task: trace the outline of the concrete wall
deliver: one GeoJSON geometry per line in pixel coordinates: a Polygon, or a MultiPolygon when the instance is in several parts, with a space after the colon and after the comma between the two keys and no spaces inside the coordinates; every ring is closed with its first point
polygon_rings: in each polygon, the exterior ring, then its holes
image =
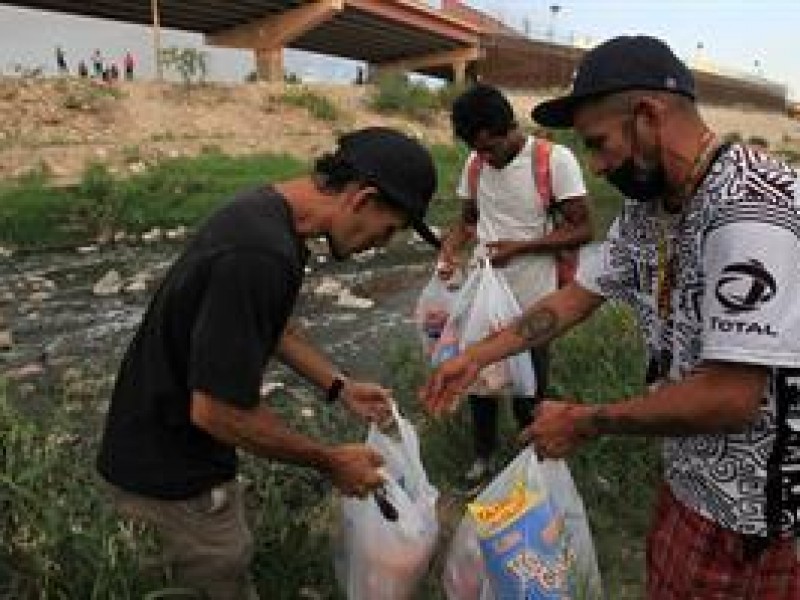
{"type": "Polygon", "coordinates": [[[535,41],[519,36],[514,37],[490,35],[483,37],[481,42],[486,57],[477,64],[477,72],[481,81],[508,88],[523,89],[567,88],[582,54],[580,50],[566,46],[561,46],[535,41]]]}

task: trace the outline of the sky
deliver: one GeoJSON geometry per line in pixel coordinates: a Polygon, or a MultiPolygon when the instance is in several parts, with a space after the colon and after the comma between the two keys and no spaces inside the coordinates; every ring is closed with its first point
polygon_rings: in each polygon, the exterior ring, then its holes
{"type": "MultiPolygon", "coordinates": [[[[669,43],[679,56],[690,62],[699,58],[727,70],[764,77],[788,85],[790,98],[800,101],[800,0],[469,0],[469,4],[499,17],[521,30],[527,28],[535,36],[566,42],[599,41],[618,34],[644,33],[660,37],[669,43]]],[[[10,72],[15,64],[44,65],[46,72],[54,72],[54,46],[61,43],[71,64],[88,57],[97,47],[109,58],[120,58],[128,48],[139,58],[144,76],[152,72],[151,33],[145,27],[17,8],[2,4],[0,8],[0,72],[10,72]]],[[[357,63],[326,58],[292,50],[286,52],[285,66],[305,80],[352,80],[357,63]]],[[[209,53],[211,78],[240,82],[254,67],[251,52],[205,48],[209,53]]],[[[203,46],[202,36],[167,30],[162,35],[164,46],[203,46]]]]}

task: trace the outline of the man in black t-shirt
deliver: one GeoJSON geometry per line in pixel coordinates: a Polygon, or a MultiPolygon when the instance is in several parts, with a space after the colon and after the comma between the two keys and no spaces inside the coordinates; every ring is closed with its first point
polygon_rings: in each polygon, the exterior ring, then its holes
{"type": "Polygon", "coordinates": [[[385,244],[396,231],[410,225],[428,242],[439,243],[422,220],[436,187],[436,174],[430,155],[420,144],[391,129],[369,128],[343,136],[336,151],[319,159],[311,176],[243,192],[210,218],[171,269],[156,293],[121,364],[111,402],[97,464],[99,472],[110,485],[121,514],[146,521],[157,529],[174,580],[213,598],[256,598],[248,573],[253,538],[245,522],[241,490],[236,482],[237,448],[271,459],[311,467],[325,474],[344,495],[364,496],[381,485],[381,456],[361,443],[329,446],[288,429],[258,398],[265,364],[274,355],[325,391],[328,401],[339,400],[356,415],[369,420],[382,420],[389,412],[390,391],[377,385],[346,378],[292,326],[286,326],[301,286],[307,254],[303,239],[325,235],[333,256],[342,260],[354,253],[385,244]]]}

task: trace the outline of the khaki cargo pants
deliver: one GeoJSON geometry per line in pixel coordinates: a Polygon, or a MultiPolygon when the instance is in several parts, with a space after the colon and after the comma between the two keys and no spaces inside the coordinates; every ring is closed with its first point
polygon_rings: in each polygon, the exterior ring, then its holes
{"type": "Polygon", "coordinates": [[[253,553],[253,537],[245,518],[243,491],[240,483],[234,480],[216,487],[202,495],[185,500],[169,501],[139,496],[111,486],[111,492],[117,509],[121,516],[154,527],[161,547],[159,561],[165,569],[172,585],[188,588],[196,592],[199,598],[211,600],[258,600],[258,595],[250,577],[250,564],[253,553]]]}

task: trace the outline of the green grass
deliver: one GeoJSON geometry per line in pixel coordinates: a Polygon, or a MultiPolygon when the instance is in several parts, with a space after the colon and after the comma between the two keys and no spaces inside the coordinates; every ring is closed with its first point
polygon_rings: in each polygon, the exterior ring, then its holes
{"type": "MultiPolygon", "coordinates": [[[[125,178],[113,175],[101,164],[88,164],[79,185],[64,188],[50,185],[46,171],[40,169],[21,179],[0,183],[0,244],[29,249],[84,243],[105,232],[121,229],[138,232],[154,226],[194,225],[202,221],[218,206],[241,188],[269,181],[278,181],[301,175],[309,168],[305,161],[286,155],[255,155],[239,157],[229,156],[210,146],[197,156],[162,160],[142,173],[125,178]]],[[[438,225],[451,225],[461,212],[461,203],[455,199],[455,189],[468,151],[462,144],[432,146],[431,150],[437,167],[439,184],[435,199],[431,206],[430,221],[438,225]]],[[[594,214],[597,238],[601,239],[619,205],[619,195],[604,181],[584,171],[594,214]]],[[[573,148],[582,161],[586,154],[571,133],[558,132],[556,140],[573,148]]],[[[126,160],[138,157],[138,148],[127,148],[126,160]]]]}
{"type": "Polygon", "coordinates": [[[139,174],[123,179],[111,174],[105,166],[98,164],[88,165],[78,186],[58,187],[49,185],[44,173],[0,185],[0,244],[8,244],[27,249],[54,247],[83,243],[109,228],[138,232],[157,225],[195,224],[203,220],[219,205],[240,189],[268,181],[279,181],[304,173],[305,163],[286,155],[255,155],[244,157],[231,157],[211,150],[193,158],[178,158],[165,160],[139,174]]]}
{"type": "MultiPolygon", "coordinates": [[[[153,540],[118,524],[92,467],[102,420],[97,407],[109,394],[108,382],[102,385],[74,387],[54,383],[33,407],[20,390],[8,390],[0,384],[0,540],[0,598],[141,598],[144,589],[157,589],[166,584],[159,580],[141,580],[135,565],[152,551],[153,540]]],[[[301,588],[312,588],[324,598],[342,598],[335,585],[331,560],[331,536],[336,518],[336,503],[329,484],[313,471],[245,457],[241,470],[249,485],[249,508],[257,544],[253,572],[262,597],[278,600],[297,598],[301,588]]],[[[587,445],[569,461],[588,512],[608,597],[617,600],[642,598],[644,537],[657,474],[656,444],[644,440],[607,438],[587,445]]],[[[427,371],[415,342],[397,341],[386,354],[387,384],[392,387],[404,410],[417,424],[429,475],[442,494],[440,545],[418,596],[427,600],[443,600],[440,579],[450,535],[464,511],[461,477],[472,458],[469,424],[464,406],[450,420],[434,421],[426,416],[414,399],[427,371]]],[[[642,390],[641,342],[629,312],[610,305],[558,343],[554,347],[553,391],[589,402],[623,398],[642,390]]],[[[363,440],[364,429],[339,408],[280,396],[270,403],[289,425],[321,439],[345,441],[363,440]],[[310,406],[318,413],[314,419],[301,417],[300,408],[310,406]]],[[[502,428],[507,459],[519,451],[510,415],[504,413],[502,428]]]]}
{"type": "Polygon", "coordinates": [[[93,441],[83,436],[82,423],[86,417],[79,411],[70,412],[61,407],[47,414],[30,415],[14,408],[8,399],[5,385],[0,379],[0,540],[0,598],[92,598],[138,598],[157,582],[145,581],[136,574],[140,548],[153,543],[146,535],[135,542],[131,531],[120,525],[100,492],[91,467],[93,463],[93,441]]]}

